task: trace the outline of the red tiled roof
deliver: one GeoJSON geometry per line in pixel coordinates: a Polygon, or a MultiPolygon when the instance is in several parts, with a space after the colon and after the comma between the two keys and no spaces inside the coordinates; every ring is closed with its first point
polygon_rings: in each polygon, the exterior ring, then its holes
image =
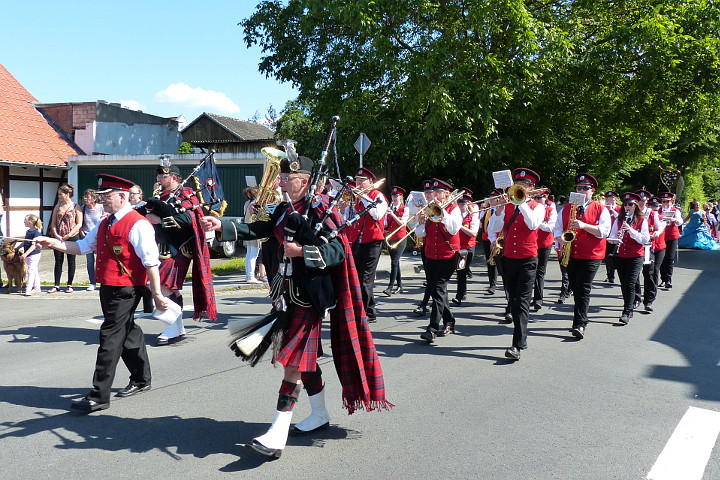
{"type": "Polygon", "coordinates": [[[4,66],[0,63],[0,162],[11,162],[35,164],[54,166],[66,166],[68,156],[78,154],[71,146],[30,103],[37,101],[7,70],[4,66]]]}

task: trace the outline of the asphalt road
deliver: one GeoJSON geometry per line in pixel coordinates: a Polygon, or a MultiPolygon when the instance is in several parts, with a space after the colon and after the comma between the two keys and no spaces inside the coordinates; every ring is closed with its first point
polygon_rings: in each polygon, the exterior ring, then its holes
{"type": "MultiPolygon", "coordinates": [[[[597,282],[591,304],[591,324],[583,341],[574,341],[569,332],[573,306],[554,304],[559,288],[557,263],[552,263],[546,285],[547,306],[531,318],[528,349],[517,364],[507,361],[503,355],[510,342],[512,327],[501,323],[502,297],[483,295],[486,284],[480,259],[475,261],[467,302],[455,309],[458,333],[429,346],[418,338],[427,322],[411,313],[422,292],[422,274],[414,273],[417,257],[405,257],[403,265],[407,294],[382,298],[388,273],[388,256],[382,258],[376,290],[380,296],[380,318],[372,328],[385,375],[388,397],[397,406],[390,412],[357,412],[349,417],[341,408],[338,380],[330,356],[322,358],[332,428],[311,437],[291,438],[281,459],[269,463],[242,444],[265,431],[273,416],[282,372],[265,361],[253,369],[237,360],[227,346],[226,320],[233,316],[264,313],[270,309],[263,290],[236,290],[244,275],[215,279],[220,317],[218,323],[188,321],[188,339],[169,346],[148,348],[154,377],[152,391],[124,399],[114,399],[109,410],[83,417],[68,410],[70,399],[86,394],[90,386],[96,349],[99,308],[97,293],[77,290],[72,294],[0,295],[0,379],[0,469],[3,479],[80,478],[236,478],[330,478],[645,479],[659,458],[670,459],[684,474],[652,478],[720,479],[717,432],[706,441],[710,460],[701,461],[700,476],[691,477],[692,455],[667,456],[663,451],[686,412],[706,412],[711,420],[692,427],[688,438],[698,439],[720,413],[718,298],[720,252],[681,251],[672,291],[661,291],[652,314],[636,314],[628,326],[619,325],[620,288],[597,282]]],[[[157,320],[139,319],[149,345],[163,328],[157,320]]],[[[310,408],[303,392],[293,421],[302,420],[310,408]]],[[[115,382],[116,389],[126,386],[127,370],[120,365],[115,382]]],[[[331,354],[326,331],[325,352],[331,354]]]]}

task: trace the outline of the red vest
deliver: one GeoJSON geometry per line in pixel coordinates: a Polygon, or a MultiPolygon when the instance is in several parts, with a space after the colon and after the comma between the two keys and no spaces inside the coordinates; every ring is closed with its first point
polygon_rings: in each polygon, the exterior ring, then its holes
{"type": "MultiPolygon", "coordinates": [[[[622,243],[620,244],[618,252],[615,256],[626,258],[644,257],[644,245],[635,241],[628,233],[624,233],[622,239],[622,243]]],[[[635,222],[632,226],[633,229],[640,231],[643,222],[647,222],[647,219],[643,218],[638,222],[635,222]]]]}
{"type": "MultiPolygon", "coordinates": [[[[375,220],[368,211],[357,223],[359,232],[361,232],[360,243],[368,243],[376,241],[384,240],[384,223],[385,219],[375,220]]],[[[366,195],[373,201],[380,195],[382,195],[379,190],[373,190],[366,195]]],[[[366,208],[359,199],[354,207],[357,213],[362,211],[366,208]]]]}
{"type": "MultiPolygon", "coordinates": [[[[581,229],[575,229],[576,238],[573,242],[571,252],[571,258],[582,259],[602,259],[605,257],[606,245],[606,239],[597,237],[581,229]]],[[[581,221],[595,226],[599,225],[601,215],[605,206],[596,201],[592,201],[588,205],[583,214],[581,221]]],[[[562,210],[562,219],[563,231],[566,231],[569,221],[570,209],[570,203],[562,210]]]]}
{"type": "MultiPolygon", "coordinates": [[[[445,225],[441,222],[434,222],[429,221],[425,223],[426,236],[425,237],[425,253],[426,257],[435,260],[444,260],[452,258],[460,248],[460,244],[459,233],[452,235],[446,230],[445,225]]],[[[452,204],[445,208],[446,213],[449,214],[456,208],[458,208],[456,204],[452,204]]]]}
{"type": "MultiPolygon", "coordinates": [[[[674,223],[669,222],[666,227],[664,231],[664,237],[665,241],[670,241],[678,239],[680,236],[679,226],[674,223]]],[[[670,210],[675,212],[679,210],[673,206],[670,210]]]]}
{"type": "MultiPolygon", "coordinates": [[[[388,233],[393,231],[397,229],[401,225],[392,215],[388,214],[386,218],[387,218],[387,229],[388,233]]],[[[407,227],[403,225],[393,236],[388,239],[390,243],[396,242],[405,236],[407,232],[407,227]]],[[[398,208],[394,213],[394,214],[398,219],[402,220],[406,207],[403,203],[398,208]]]]}
{"type": "MultiPolygon", "coordinates": [[[[462,231],[458,232],[460,243],[460,249],[467,249],[474,248],[476,244],[477,239],[477,235],[473,235],[471,236],[466,233],[462,231]]],[[[462,221],[462,226],[466,228],[470,229],[471,223],[474,217],[475,213],[469,211],[462,221]]]]}
{"type": "MultiPolygon", "coordinates": [[[[660,234],[656,239],[652,240],[652,249],[655,253],[666,249],[666,243],[664,234],[660,234]]],[[[655,220],[658,216],[658,211],[651,210],[650,218],[648,225],[649,231],[651,235],[656,231],[655,226],[655,220]]]]}
{"type": "MultiPolygon", "coordinates": [[[[508,228],[508,224],[515,212],[515,205],[510,203],[504,206],[504,223],[505,241],[503,251],[503,256],[514,259],[523,259],[537,257],[538,239],[537,241],[538,229],[531,230],[527,227],[522,213],[519,213],[508,228]]],[[[533,200],[526,203],[530,209],[533,209],[539,204],[533,200]]]]}
{"type": "Polygon", "coordinates": [[[139,221],[145,221],[144,217],[132,209],[108,229],[108,219],[103,219],[98,227],[97,236],[96,279],[101,285],[116,286],[145,286],[148,280],[146,269],[141,260],[135,253],[134,247],[129,243],[129,234],[134,225],[139,221]],[[132,278],[121,269],[118,259],[124,264],[131,274],[132,278]]]}
{"type": "MultiPolygon", "coordinates": [[[[543,249],[551,246],[554,242],[554,236],[552,231],[548,232],[538,229],[537,236],[538,234],[538,248],[543,249]]],[[[545,206],[545,216],[543,221],[546,222],[550,219],[551,213],[553,209],[553,205],[550,201],[545,206]]]]}

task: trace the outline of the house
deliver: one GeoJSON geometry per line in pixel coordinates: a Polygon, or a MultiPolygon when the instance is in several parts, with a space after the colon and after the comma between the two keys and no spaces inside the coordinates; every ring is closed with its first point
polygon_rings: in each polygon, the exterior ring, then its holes
{"type": "Polygon", "coordinates": [[[276,146],[273,132],[263,125],[210,113],[203,113],[186,127],[182,132],[182,141],[188,142],[204,153],[184,154],[176,154],[177,150],[147,154],[78,155],[70,157],[69,162],[70,169],[69,176],[70,182],[83,188],[90,188],[95,180],[95,173],[106,173],[125,177],[136,182],[143,190],[145,198],[151,195],[156,176],[155,169],[158,165],[160,156],[169,156],[170,160],[179,167],[183,178],[187,178],[193,170],[210,150],[216,152],[214,157],[228,204],[225,214],[232,216],[242,216],[245,199],[243,191],[251,177],[257,183],[261,179],[266,159],[261,151],[264,146],[276,146]]]}
{"type": "Polygon", "coordinates": [[[55,202],[57,189],[60,184],[67,181],[68,171],[67,158],[82,152],[55,124],[32,104],[37,101],[10,73],[4,66],[0,64],[0,194],[3,198],[6,212],[2,220],[2,230],[8,236],[25,236],[24,217],[32,212],[40,217],[47,226],[55,202]]]}

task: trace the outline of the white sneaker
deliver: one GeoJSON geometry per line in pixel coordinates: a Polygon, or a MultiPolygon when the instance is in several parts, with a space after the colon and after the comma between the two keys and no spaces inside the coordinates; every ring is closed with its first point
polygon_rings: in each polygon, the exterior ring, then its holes
{"type": "Polygon", "coordinates": [[[247,280],[247,282],[245,283],[252,284],[260,284],[264,283],[260,280],[256,278],[252,278],[254,279],[247,280]]]}
{"type": "Polygon", "coordinates": [[[89,291],[94,291],[96,288],[94,284],[90,284],[92,285],[88,286],[86,290],[89,291]]]}

